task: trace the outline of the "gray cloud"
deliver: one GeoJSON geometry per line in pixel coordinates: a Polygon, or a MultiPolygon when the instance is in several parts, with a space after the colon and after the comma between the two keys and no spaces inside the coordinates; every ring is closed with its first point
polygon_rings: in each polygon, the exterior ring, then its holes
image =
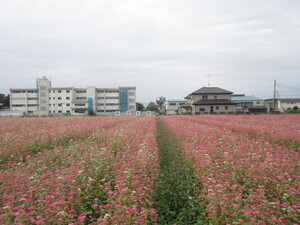
{"type": "Polygon", "coordinates": [[[36,78],[45,75],[52,78],[53,86],[87,86],[108,87],[137,85],[138,101],[150,101],[161,95],[171,98],[180,98],[208,83],[207,74],[211,74],[211,84],[239,93],[252,94],[262,98],[272,97],[272,84],[274,79],[285,84],[277,89],[282,96],[300,97],[300,78],[299,74],[300,48],[300,18],[299,14],[300,2],[296,0],[254,0],[250,1],[230,0],[225,1],[219,0],[206,1],[200,0],[147,0],[143,1],[133,0],[126,1],[116,0],[108,1],[84,0],[46,0],[42,1],[26,0],[13,0],[3,2],[0,11],[0,71],[1,77],[0,92],[8,92],[9,88],[34,87],[36,78]]]}

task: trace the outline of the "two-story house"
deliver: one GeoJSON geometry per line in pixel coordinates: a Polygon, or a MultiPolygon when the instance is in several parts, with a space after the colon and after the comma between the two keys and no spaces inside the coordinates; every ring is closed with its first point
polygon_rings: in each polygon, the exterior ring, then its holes
{"type": "Polygon", "coordinates": [[[231,96],[232,92],[216,87],[203,87],[198,90],[190,94],[186,97],[187,103],[184,107],[188,113],[189,112],[194,115],[207,114],[235,114],[237,109],[237,103],[232,101],[231,100],[231,96]]]}

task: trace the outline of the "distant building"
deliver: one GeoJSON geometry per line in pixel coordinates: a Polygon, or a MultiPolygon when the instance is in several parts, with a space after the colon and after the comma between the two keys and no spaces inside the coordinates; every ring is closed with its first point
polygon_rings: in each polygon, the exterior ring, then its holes
{"type": "Polygon", "coordinates": [[[246,96],[243,94],[233,94],[232,93],[231,98],[232,101],[237,103],[237,112],[240,113],[265,113],[267,112],[267,108],[264,103],[264,100],[258,98],[254,96],[246,96]]]}
{"type": "Polygon", "coordinates": [[[299,108],[300,108],[300,98],[275,98],[275,102],[274,99],[267,99],[265,100],[265,104],[269,113],[276,112],[284,113],[285,111],[289,109],[293,109],[295,106],[299,108]],[[275,110],[274,108],[275,106],[275,110]]]}
{"type": "Polygon", "coordinates": [[[166,114],[169,115],[175,115],[179,113],[179,108],[187,103],[187,101],[183,99],[181,100],[167,100],[166,103],[166,114]]]}
{"type": "Polygon", "coordinates": [[[185,111],[194,115],[207,114],[235,114],[237,109],[237,103],[232,101],[231,100],[231,96],[232,92],[216,87],[204,87],[188,95],[185,99],[187,100],[187,104],[182,106],[185,111]]]}
{"type": "Polygon", "coordinates": [[[30,89],[10,89],[10,104],[12,111],[21,112],[26,115],[85,115],[90,109],[98,114],[111,114],[117,111],[125,112],[128,111],[136,111],[136,87],[104,88],[89,87],[85,88],[76,88],[72,87],[58,88],[51,87],[51,82],[45,77],[37,79],[37,87],[30,89]]]}

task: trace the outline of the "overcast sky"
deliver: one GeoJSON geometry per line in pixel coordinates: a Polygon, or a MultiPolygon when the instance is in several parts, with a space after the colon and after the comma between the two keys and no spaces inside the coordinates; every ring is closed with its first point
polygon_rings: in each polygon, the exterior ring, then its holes
{"type": "Polygon", "coordinates": [[[0,0],[0,93],[9,93],[9,88],[35,88],[36,78],[44,76],[51,78],[53,87],[85,87],[89,86],[104,87],[137,86],[137,101],[144,102],[154,101],[158,96],[164,96],[170,99],[179,99],[204,86],[217,86],[234,92],[265,98],[273,98],[273,83],[275,78],[278,83],[277,89],[280,97],[300,97],[300,0],[149,0],[0,0]]]}

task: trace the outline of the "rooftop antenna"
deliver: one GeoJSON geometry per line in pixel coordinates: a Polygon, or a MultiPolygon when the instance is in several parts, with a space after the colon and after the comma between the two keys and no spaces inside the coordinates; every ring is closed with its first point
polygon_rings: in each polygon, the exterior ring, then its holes
{"type": "Polygon", "coordinates": [[[210,87],[210,78],[211,74],[209,74],[207,75],[208,79],[208,87],[210,87]]]}

